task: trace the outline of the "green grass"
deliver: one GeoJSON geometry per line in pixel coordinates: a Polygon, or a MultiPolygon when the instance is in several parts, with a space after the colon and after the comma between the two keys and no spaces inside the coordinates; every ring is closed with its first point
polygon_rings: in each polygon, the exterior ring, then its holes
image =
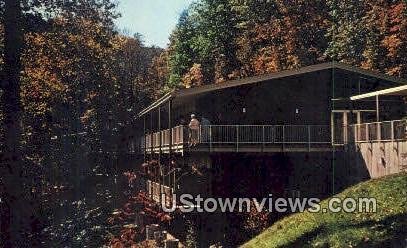
{"type": "MultiPolygon", "coordinates": [[[[262,247],[340,247],[407,247],[407,173],[403,173],[374,180],[367,181],[347,189],[336,196],[341,198],[350,197],[357,199],[359,197],[374,197],[377,201],[377,213],[347,213],[343,212],[335,213],[330,212],[324,213],[313,213],[307,212],[294,214],[279,221],[256,237],[251,240],[242,246],[247,248],[262,247]]],[[[321,205],[322,208],[326,208],[329,200],[324,200],[321,205]]]]}

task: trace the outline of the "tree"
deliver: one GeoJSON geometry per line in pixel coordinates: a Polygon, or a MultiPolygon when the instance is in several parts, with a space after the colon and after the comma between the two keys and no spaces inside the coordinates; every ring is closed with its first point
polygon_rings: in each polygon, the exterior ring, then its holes
{"type": "Polygon", "coordinates": [[[167,82],[169,81],[169,53],[168,49],[163,51],[158,55],[154,57],[150,66],[149,71],[148,79],[150,87],[147,88],[150,90],[147,94],[155,100],[165,93],[169,90],[167,82]]]}
{"type": "Polygon", "coordinates": [[[4,118],[4,151],[0,158],[1,166],[2,205],[1,212],[1,230],[2,246],[7,247],[25,247],[28,239],[28,233],[34,233],[31,227],[30,216],[32,221],[36,221],[27,196],[31,194],[25,190],[26,182],[25,178],[26,174],[23,169],[23,163],[21,153],[21,127],[20,76],[21,65],[20,58],[23,46],[22,37],[22,13],[20,1],[12,0],[6,0],[4,10],[4,78],[2,81],[2,102],[4,118]]]}
{"type": "Polygon", "coordinates": [[[330,59],[373,70],[403,77],[406,72],[405,66],[406,62],[405,58],[406,44],[406,28],[407,24],[406,11],[406,2],[402,0],[386,1],[382,0],[360,1],[341,1],[331,0],[327,2],[330,9],[330,17],[331,27],[328,31],[327,36],[330,41],[325,53],[330,59]]]}
{"type": "Polygon", "coordinates": [[[327,40],[325,37],[329,24],[327,20],[328,14],[326,7],[325,1],[296,1],[275,0],[271,1],[233,1],[233,9],[238,17],[239,36],[236,38],[238,46],[237,55],[242,65],[240,69],[235,72],[235,77],[247,76],[267,73],[304,66],[321,62],[325,60],[324,53],[327,46],[327,40]],[[261,8],[260,12],[256,11],[261,8]]]}
{"type": "Polygon", "coordinates": [[[203,80],[202,69],[200,64],[194,64],[191,68],[189,72],[185,74],[182,80],[185,87],[185,88],[189,88],[203,85],[203,80]]]}
{"type": "Polygon", "coordinates": [[[181,86],[182,77],[189,69],[195,56],[192,45],[191,46],[191,41],[195,35],[194,25],[193,20],[189,13],[192,8],[183,11],[180,17],[176,28],[172,34],[170,38],[169,57],[169,77],[168,88],[173,89],[181,86]]]}
{"type": "Polygon", "coordinates": [[[195,60],[194,62],[202,65],[203,74],[206,76],[206,83],[216,83],[223,82],[230,79],[230,75],[239,65],[236,55],[236,41],[237,33],[236,18],[229,0],[216,1],[212,0],[203,0],[202,3],[197,5],[195,11],[199,14],[197,27],[198,31],[198,40],[200,39],[204,42],[200,42],[197,44],[205,44],[200,46],[195,45],[199,52],[201,61],[195,60]]]}
{"type": "Polygon", "coordinates": [[[238,34],[236,38],[237,49],[236,56],[242,66],[234,71],[232,77],[237,78],[251,76],[255,74],[253,66],[253,60],[261,49],[267,45],[267,41],[261,42],[255,40],[257,33],[256,26],[265,25],[273,20],[275,20],[279,15],[276,1],[272,0],[270,1],[230,0],[232,9],[235,13],[238,31],[238,34]]]}
{"type": "Polygon", "coordinates": [[[364,1],[360,0],[354,1],[346,0],[344,1],[331,0],[327,1],[330,12],[330,18],[332,26],[327,34],[329,40],[329,44],[326,53],[332,60],[344,62],[350,64],[356,65],[360,64],[363,59],[363,55],[366,33],[361,20],[366,10],[364,5],[364,1]]]}
{"type": "Polygon", "coordinates": [[[175,82],[179,87],[181,80],[191,78],[191,70],[196,71],[193,65],[200,65],[200,72],[203,76],[203,84],[217,83],[232,79],[299,67],[317,63],[327,60],[324,54],[327,47],[326,33],[329,26],[327,6],[325,0],[313,1],[289,1],[285,0],[251,1],[221,0],[223,1],[201,0],[192,5],[182,17],[178,26],[173,35],[169,51],[170,57],[170,83],[175,82]]]}
{"type": "Polygon", "coordinates": [[[384,13],[388,13],[388,17],[389,27],[387,34],[381,42],[386,50],[386,60],[387,64],[386,67],[387,74],[403,77],[407,76],[407,1],[395,1],[392,5],[391,3],[389,10],[384,13]]]}
{"type": "Polygon", "coordinates": [[[217,1],[209,0],[204,0],[191,5],[181,16],[179,22],[171,38],[171,44],[169,50],[169,67],[170,73],[169,84],[169,88],[180,87],[183,77],[191,70],[193,65],[197,64],[201,65],[201,71],[203,75],[203,80],[206,85],[215,82],[221,82],[230,79],[232,73],[239,65],[236,55],[236,47],[235,38],[237,33],[236,20],[230,4],[228,0],[217,1]]]}

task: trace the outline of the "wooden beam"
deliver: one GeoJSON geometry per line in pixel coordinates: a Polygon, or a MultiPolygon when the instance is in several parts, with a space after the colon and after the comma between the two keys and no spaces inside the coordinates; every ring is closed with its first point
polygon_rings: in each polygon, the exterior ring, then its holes
{"type": "Polygon", "coordinates": [[[350,99],[354,101],[354,100],[358,100],[362,99],[369,98],[381,95],[386,95],[403,96],[407,96],[407,85],[402,85],[404,86],[395,87],[383,90],[376,91],[359,95],[353,96],[350,99]]]}
{"type": "Polygon", "coordinates": [[[170,99],[174,97],[176,93],[175,91],[171,91],[153,103],[148,107],[141,111],[138,115],[138,117],[141,117],[152,110],[153,110],[160,106],[170,99]]]}

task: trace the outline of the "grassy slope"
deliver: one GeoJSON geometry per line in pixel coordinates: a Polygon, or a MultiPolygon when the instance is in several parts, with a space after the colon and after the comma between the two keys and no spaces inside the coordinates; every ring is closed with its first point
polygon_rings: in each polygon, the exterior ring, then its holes
{"type": "MultiPolygon", "coordinates": [[[[295,214],[281,220],[247,243],[242,246],[245,247],[337,247],[407,247],[407,173],[403,173],[396,175],[390,176],[375,180],[364,182],[352,187],[337,195],[339,198],[351,197],[355,198],[362,197],[375,197],[377,200],[377,213],[311,213],[307,212],[295,214]]],[[[323,208],[327,206],[327,199],[321,203],[323,208]]]]}

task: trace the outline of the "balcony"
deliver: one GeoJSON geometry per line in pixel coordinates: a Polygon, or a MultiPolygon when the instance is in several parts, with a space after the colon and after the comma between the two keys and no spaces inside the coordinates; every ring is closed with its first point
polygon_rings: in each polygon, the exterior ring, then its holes
{"type": "Polygon", "coordinates": [[[192,152],[293,152],[320,151],[331,150],[331,128],[327,125],[228,125],[212,125],[208,126],[201,126],[195,137],[196,145],[191,145],[190,130],[184,126],[179,126],[158,132],[147,134],[142,140],[142,150],[148,153],[154,153],[183,152],[187,151],[192,152]]]}
{"type": "Polygon", "coordinates": [[[406,140],[407,122],[406,120],[393,120],[395,121],[390,121],[367,123],[351,125],[345,130],[344,143],[353,143],[376,142],[387,142],[402,141],[406,140]]]}

